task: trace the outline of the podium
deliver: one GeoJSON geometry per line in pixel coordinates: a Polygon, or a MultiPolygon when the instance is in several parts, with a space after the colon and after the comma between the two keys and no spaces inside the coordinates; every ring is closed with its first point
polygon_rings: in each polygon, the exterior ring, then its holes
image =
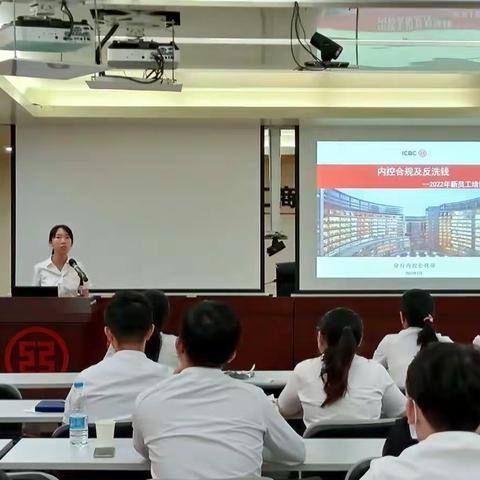
{"type": "Polygon", "coordinates": [[[2,335],[0,337],[0,371],[8,373],[13,372],[29,373],[38,372],[53,372],[80,371],[103,358],[105,351],[105,344],[103,330],[102,312],[95,298],[44,298],[14,297],[12,298],[0,298],[0,323],[2,335]]]}

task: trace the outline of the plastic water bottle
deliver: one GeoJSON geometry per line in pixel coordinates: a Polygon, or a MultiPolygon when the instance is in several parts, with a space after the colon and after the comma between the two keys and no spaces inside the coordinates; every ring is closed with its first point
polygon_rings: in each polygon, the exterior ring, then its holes
{"type": "Polygon", "coordinates": [[[88,442],[88,422],[85,398],[85,386],[83,382],[74,382],[71,400],[71,406],[69,420],[69,436],[71,445],[78,446],[85,446],[88,442]]]}

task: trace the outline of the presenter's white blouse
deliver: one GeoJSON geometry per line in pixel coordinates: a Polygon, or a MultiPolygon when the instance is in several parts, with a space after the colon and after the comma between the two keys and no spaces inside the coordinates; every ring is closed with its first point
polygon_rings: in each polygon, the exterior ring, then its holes
{"type": "MultiPolygon", "coordinates": [[[[122,350],[79,373],[76,381],[83,381],[85,385],[86,404],[89,423],[100,419],[130,419],[137,396],[142,392],[173,374],[173,370],[168,367],[149,360],[143,352],[131,350],[122,350]]],[[[68,419],[71,407],[70,403],[71,391],[66,399],[64,419],[64,423],[68,423],[68,419]]]]}
{"type": "Polygon", "coordinates": [[[151,461],[151,474],[153,478],[192,480],[221,479],[254,476],[260,476],[262,460],[285,464],[297,464],[303,462],[305,457],[304,442],[279,414],[275,406],[260,388],[229,377],[218,369],[191,367],[171,377],[139,396],[133,416],[134,444],[136,450],[151,461]]]}
{"type": "MultiPolygon", "coordinates": [[[[80,283],[80,279],[77,273],[69,264],[67,260],[61,271],[55,266],[50,258],[47,259],[34,265],[33,286],[58,286],[59,296],[64,297],[73,297],[77,296],[80,283]]],[[[78,264],[83,271],[88,274],[85,270],[82,264],[79,261],[78,264]]],[[[84,286],[90,289],[91,284],[88,282],[84,286]]]]}
{"type": "Polygon", "coordinates": [[[369,471],[363,476],[361,480],[478,480],[480,476],[480,435],[472,432],[449,431],[432,434],[423,441],[404,450],[399,457],[388,456],[373,460],[369,471]]]}
{"type": "MultiPolygon", "coordinates": [[[[407,369],[413,359],[420,349],[420,347],[417,343],[418,334],[422,329],[418,327],[409,327],[396,334],[386,335],[379,344],[373,356],[373,360],[377,361],[387,369],[397,386],[403,390],[405,389],[405,384],[407,369]]],[[[437,338],[442,342],[453,342],[449,337],[437,334],[437,338]]]]}
{"type": "Polygon", "coordinates": [[[296,366],[278,400],[278,406],[282,414],[287,417],[298,415],[303,412],[303,417],[306,427],[316,423],[321,423],[378,420],[381,416],[391,418],[402,416],[405,412],[406,402],[405,397],[392,380],[385,368],[374,361],[355,355],[350,368],[348,378],[348,388],[345,396],[334,403],[325,407],[321,407],[326,397],[323,380],[320,376],[323,363],[321,357],[305,360],[296,366]]]}
{"type": "MultiPolygon", "coordinates": [[[[175,345],[177,337],[174,335],[162,333],[161,332],[162,342],[160,353],[157,361],[161,364],[166,365],[174,369],[176,369],[178,365],[178,358],[175,345]]],[[[106,358],[113,355],[116,352],[112,345],[109,345],[105,357],[106,358]]]]}

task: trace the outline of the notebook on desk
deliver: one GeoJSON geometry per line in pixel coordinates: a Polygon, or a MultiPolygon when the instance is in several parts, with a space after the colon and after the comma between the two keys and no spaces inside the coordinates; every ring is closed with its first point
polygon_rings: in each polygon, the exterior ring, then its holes
{"type": "Polygon", "coordinates": [[[42,412],[57,413],[64,412],[65,406],[65,400],[41,400],[35,407],[35,412],[42,412]]]}
{"type": "Polygon", "coordinates": [[[12,296],[15,297],[58,297],[58,287],[54,286],[13,286],[12,289],[12,296]]]}

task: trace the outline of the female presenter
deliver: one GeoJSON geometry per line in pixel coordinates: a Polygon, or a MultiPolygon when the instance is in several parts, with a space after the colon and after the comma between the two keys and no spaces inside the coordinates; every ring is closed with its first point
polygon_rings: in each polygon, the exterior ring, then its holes
{"type": "Polygon", "coordinates": [[[58,286],[58,293],[60,297],[88,296],[89,283],[82,265],[77,263],[68,256],[73,244],[73,231],[66,225],[56,225],[50,230],[49,237],[49,244],[52,249],[52,253],[49,258],[35,265],[34,269],[33,286],[58,286]]]}

